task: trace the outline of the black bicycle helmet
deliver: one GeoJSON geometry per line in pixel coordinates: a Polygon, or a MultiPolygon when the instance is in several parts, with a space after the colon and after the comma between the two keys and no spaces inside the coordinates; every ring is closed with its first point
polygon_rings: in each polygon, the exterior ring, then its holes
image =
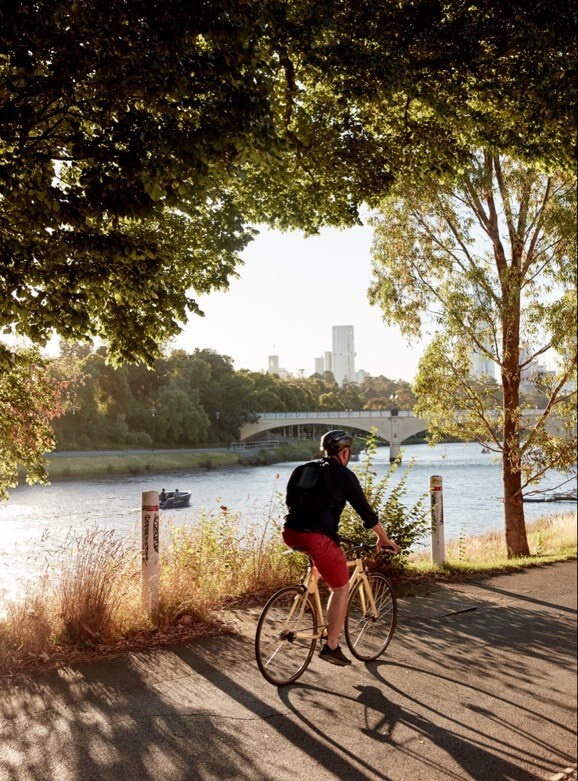
{"type": "Polygon", "coordinates": [[[353,437],[345,431],[341,430],[332,430],[323,435],[321,442],[321,449],[327,453],[330,456],[338,454],[341,450],[352,447],[353,437]]]}

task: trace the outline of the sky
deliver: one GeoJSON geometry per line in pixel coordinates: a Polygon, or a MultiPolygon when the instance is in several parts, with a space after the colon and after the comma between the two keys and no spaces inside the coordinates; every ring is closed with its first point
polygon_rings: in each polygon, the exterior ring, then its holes
{"type": "Polygon", "coordinates": [[[383,375],[391,379],[413,380],[425,344],[408,345],[397,327],[389,327],[383,322],[379,308],[369,305],[367,294],[371,279],[370,251],[373,232],[367,225],[343,230],[325,229],[317,236],[305,238],[301,232],[282,233],[264,228],[242,255],[245,264],[237,269],[241,278],[231,280],[228,292],[215,292],[197,299],[205,318],[192,315],[182,334],[171,342],[171,347],[193,352],[195,348],[209,348],[232,359],[235,369],[263,370],[267,368],[269,355],[279,355],[279,366],[296,375],[302,370],[305,377],[315,372],[315,358],[332,349],[332,325],[353,325],[356,357],[355,370],[364,370],[374,376],[383,375]]]}

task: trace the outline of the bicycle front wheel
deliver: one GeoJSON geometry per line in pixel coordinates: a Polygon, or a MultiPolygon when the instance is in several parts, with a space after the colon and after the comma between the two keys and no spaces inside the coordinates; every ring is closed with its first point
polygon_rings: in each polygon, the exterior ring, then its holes
{"type": "Polygon", "coordinates": [[[293,682],[304,672],[310,661],[316,647],[317,617],[313,604],[308,594],[300,591],[298,587],[290,586],[280,590],[271,597],[265,606],[258,623],[255,640],[255,648],[257,664],[264,677],[272,684],[280,686],[293,682]]]}
{"type": "Polygon", "coordinates": [[[374,599],[376,610],[374,615],[365,583],[361,580],[355,585],[350,596],[344,631],[347,644],[352,654],[359,660],[368,661],[376,659],[384,652],[392,637],[395,629],[397,618],[397,608],[395,596],[389,583],[385,577],[377,573],[373,573],[368,576],[374,599]]]}

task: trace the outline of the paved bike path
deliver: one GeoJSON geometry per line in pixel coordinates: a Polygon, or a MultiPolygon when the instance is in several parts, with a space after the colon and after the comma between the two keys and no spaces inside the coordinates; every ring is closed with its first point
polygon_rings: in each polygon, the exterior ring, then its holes
{"type": "Polygon", "coordinates": [[[0,781],[171,781],[229,779],[296,781],[484,779],[488,781],[550,779],[576,762],[576,561],[471,582],[420,587],[418,595],[401,599],[398,630],[384,657],[376,662],[338,669],[316,658],[298,683],[277,690],[260,677],[253,656],[253,634],[259,610],[243,611],[231,617],[240,634],[201,639],[179,647],[128,654],[109,661],[76,665],[60,671],[0,679],[0,781]]]}

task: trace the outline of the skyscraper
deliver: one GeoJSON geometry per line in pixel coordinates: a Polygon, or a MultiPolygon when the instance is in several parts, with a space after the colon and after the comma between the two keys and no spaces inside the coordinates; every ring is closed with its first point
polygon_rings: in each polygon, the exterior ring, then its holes
{"type": "Polygon", "coordinates": [[[332,369],[336,382],[341,385],[345,382],[355,382],[354,326],[350,325],[344,326],[332,326],[332,369]]]}
{"type": "Polygon", "coordinates": [[[477,379],[495,379],[495,363],[476,347],[471,349],[470,356],[470,377],[477,379]]]}

